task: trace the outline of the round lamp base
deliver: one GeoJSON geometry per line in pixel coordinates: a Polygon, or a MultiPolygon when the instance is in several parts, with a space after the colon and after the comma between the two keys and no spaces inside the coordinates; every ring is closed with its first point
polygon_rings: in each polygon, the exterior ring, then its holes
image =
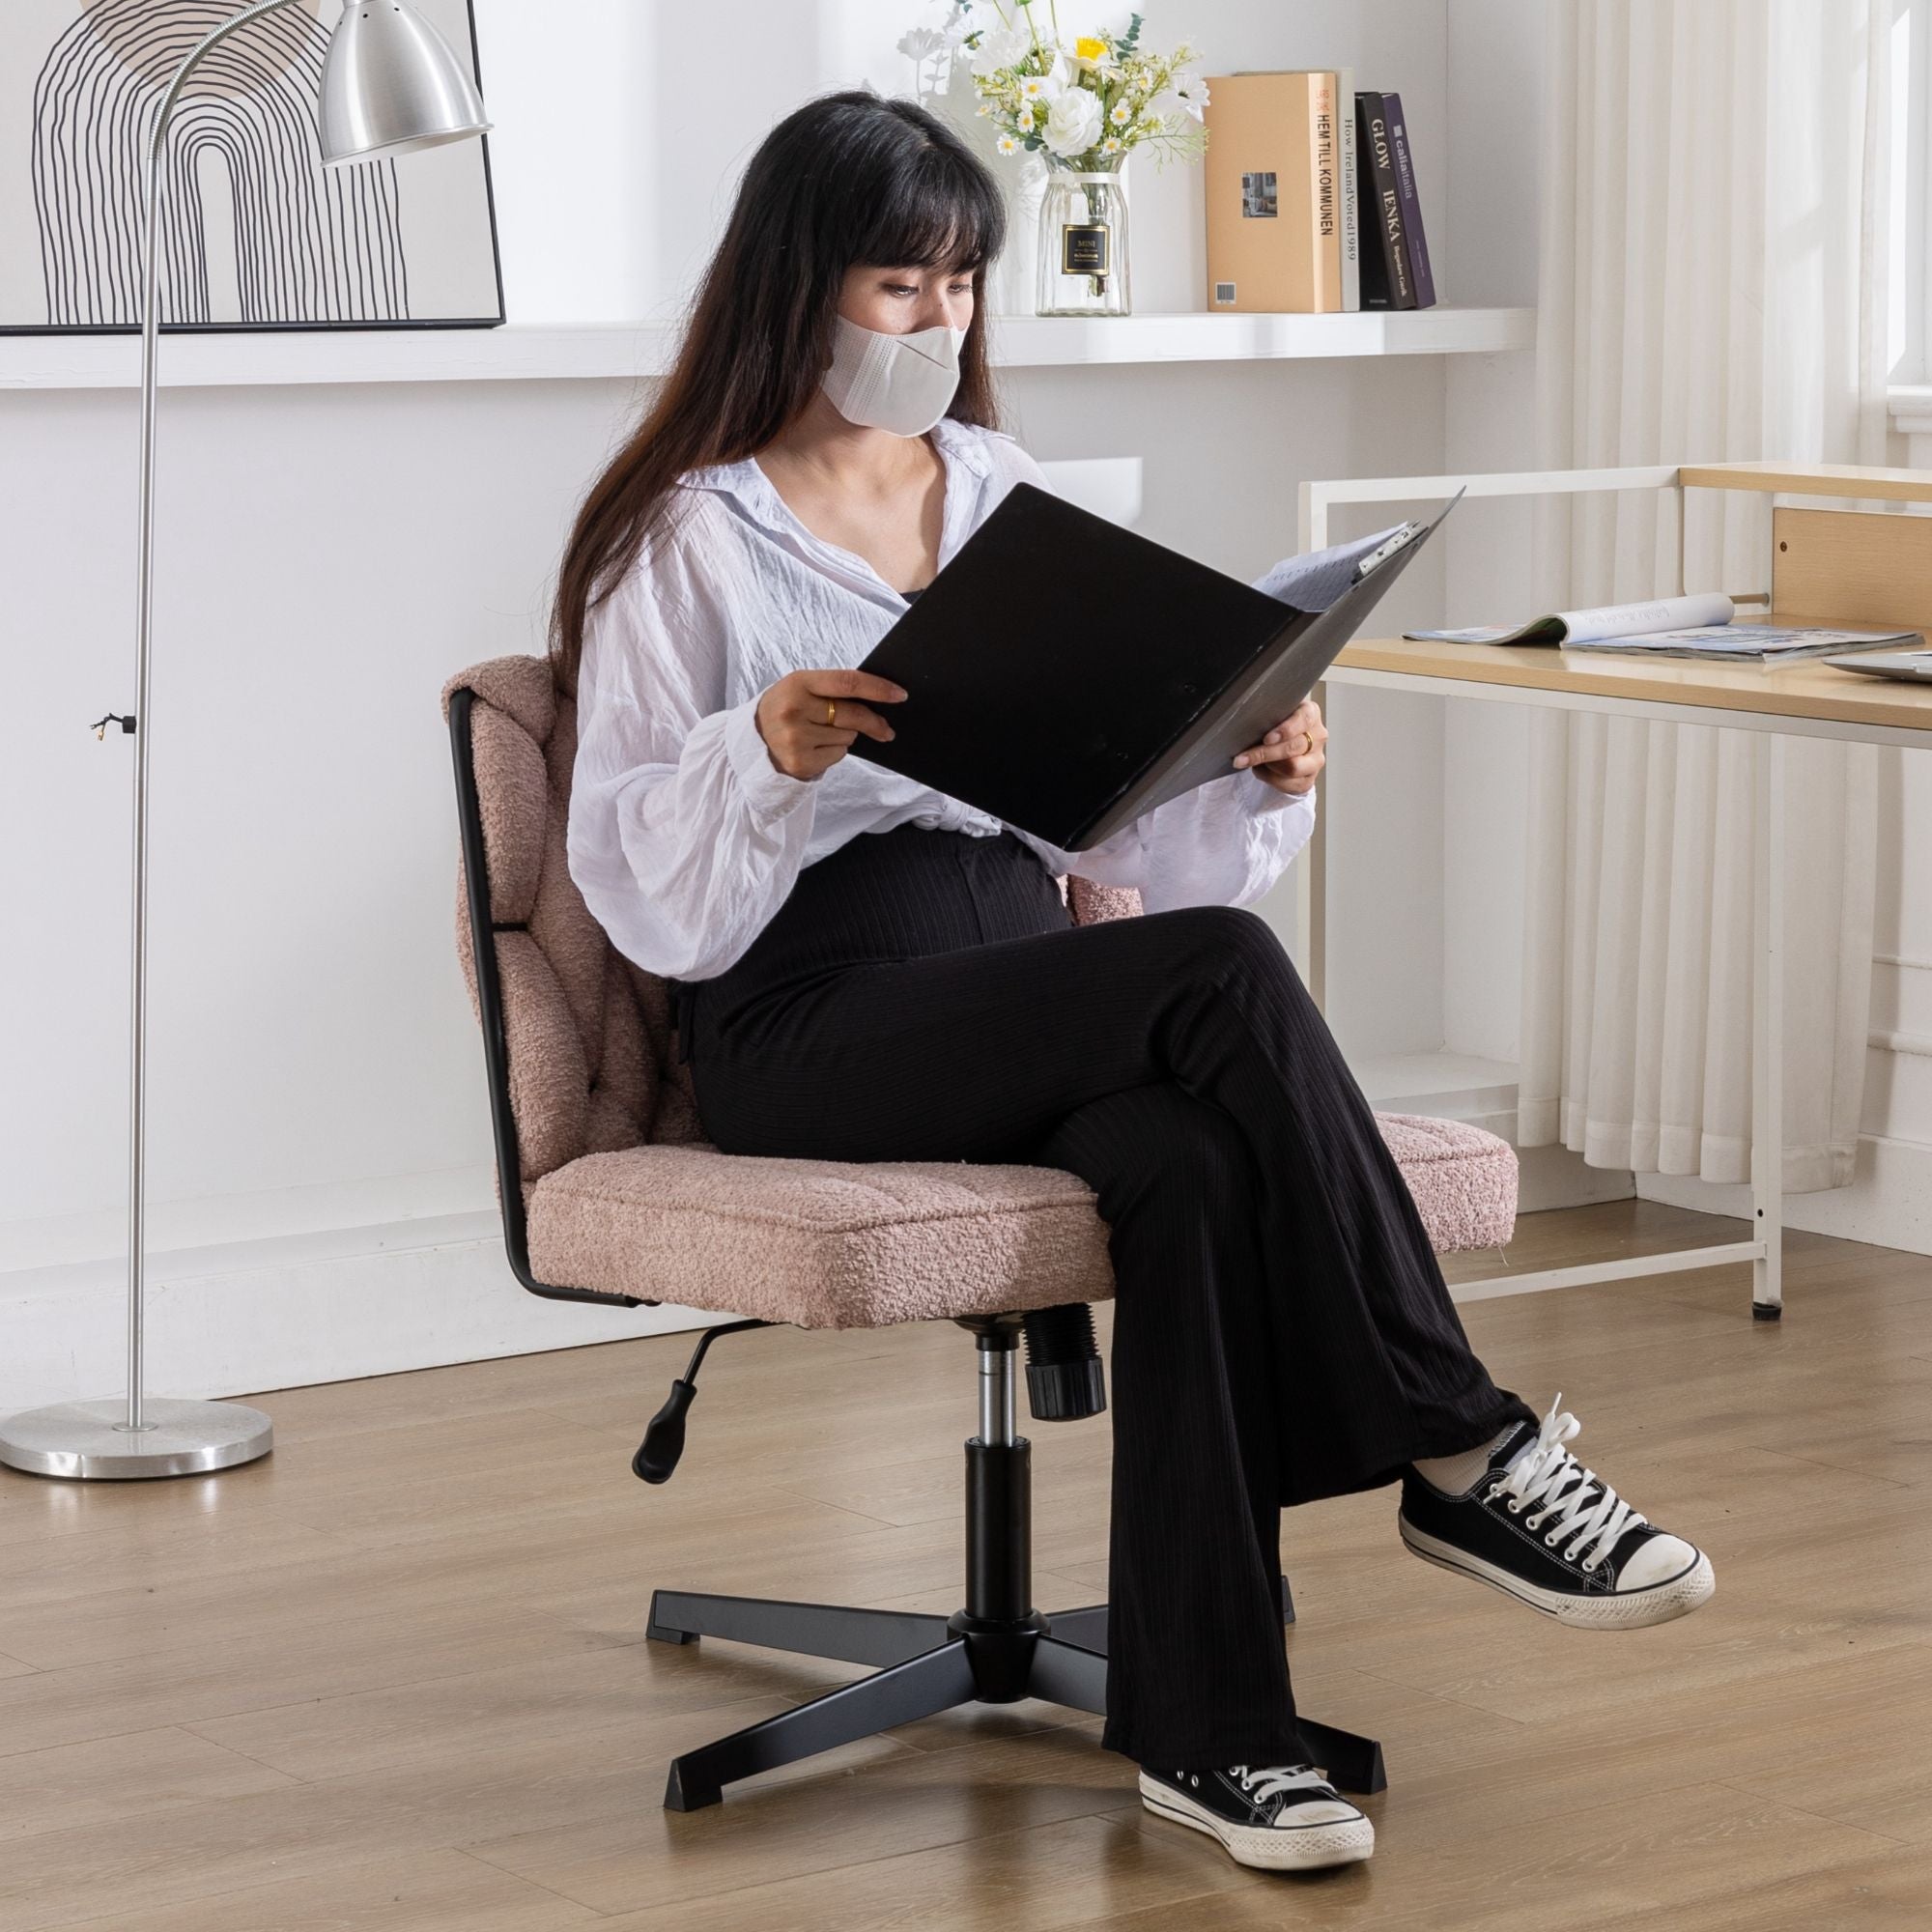
{"type": "Polygon", "coordinates": [[[125,1398],[58,1405],[18,1414],[0,1424],[0,1463],[33,1474],[77,1480],[139,1480],[205,1473],[251,1462],[270,1452],[272,1445],[272,1422],[266,1413],[241,1404],[209,1401],[153,1400],[144,1404],[142,1428],[128,1430],[125,1398]]]}

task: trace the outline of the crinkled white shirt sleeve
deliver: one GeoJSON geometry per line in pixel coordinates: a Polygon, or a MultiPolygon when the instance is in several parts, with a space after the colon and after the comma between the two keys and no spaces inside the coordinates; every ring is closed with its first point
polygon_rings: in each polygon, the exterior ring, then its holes
{"type": "Polygon", "coordinates": [[[794,778],[774,766],[755,722],[756,696],[727,707],[723,638],[690,556],[674,536],[641,556],[587,625],[578,693],[580,729],[567,831],[568,870],[618,952],[652,973],[678,979],[711,978],[740,956],[791,892],[810,834],[817,781],[794,778]]]}
{"type": "Polygon", "coordinates": [[[1200,905],[1249,905],[1264,896],[1311,838],[1316,816],[1315,792],[1293,796],[1276,791],[1249,770],[1231,770],[1229,774],[1151,810],[1102,842],[1080,852],[1064,852],[1023,833],[1054,870],[1069,872],[1099,884],[1138,887],[1147,912],[1200,905]]]}
{"type": "MultiPolygon", "coordinates": [[[[578,687],[578,743],[566,837],[569,872],[618,951],[650,973],[690,981],[711,979],[737,963],[789,896],[802,869],[851,838],[909,822],[991,837],[1000,821],[857,757],[845,756],[813,781],[796,779],[775,767],[754,721],[757,698],[776,677],[809,665],[858,665],[893,619],[892,593],[858,560],[803,533],[751,462],[700,472],[670,522],[588,619],[578,687]]],[[[1140,888],[1146,909],[1253,902],[1266,892],[1313,831],[1314,798],[1290,799],[1246,771],[1234,771],[1151,811],[1089,852],[1065,853],[1013,826],[1054,872],[1140,888]]],[[[963,505],[943,553],[950,555],[1018,480],[1045,483],[1038,467],[1009,437],[959,425],[945,435],[950,503],[963,505]]]]}
{"type": "Polygon", "coordinates": [[[1316,794],[1285,795],[1246,769],[1234,771],[1147,813],[1152,828],[1146,843],[1146,879],[1142,887],[1144,909],[1151,911],[1204,904],[1249,905],[1269,890],[1312,836],[1316,811],[1316,794]]]}

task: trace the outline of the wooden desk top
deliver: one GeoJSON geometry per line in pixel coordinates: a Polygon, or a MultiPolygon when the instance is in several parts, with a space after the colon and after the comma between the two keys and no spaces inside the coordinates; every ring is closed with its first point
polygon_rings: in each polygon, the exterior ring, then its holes
{"type": "MultiPolygon", "coordinates": [[[[1392,672],[1419,677],[1860,724],[1932,733],[1932,683],[1892,680],[1840,670],[1814,657],[1773,668],[1684,658],[1659,658],[1526,645],[1466,645],[1397,639],[1353,640],[1336,659],[1336,668],[1392,672]]],[[[1736,621],[1872,629],[1822,617],[1754,612],[1736,621]]],[[[1932,648],[1932,619],[1920,625],[1932,648]]]]}
{"type": "Polygon", "coordinates": [[[1765,493],[1911,502],[1932,502],[1932,470],[1831,464],[1796,465],[1774,462],[1738,462],[1680,467],[1679,479],[1683,486],[1765,493]]]}

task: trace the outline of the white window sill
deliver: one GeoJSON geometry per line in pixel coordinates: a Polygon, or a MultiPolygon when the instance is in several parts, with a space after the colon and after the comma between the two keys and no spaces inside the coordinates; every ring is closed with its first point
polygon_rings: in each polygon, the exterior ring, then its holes
{"type": "Polygon", "coordinates": [[[1912,437],[1932,437],[1932,384],[1894,384],[1888,389],[1888,404],[1890,426],[1897,433],[1912,437]]]}

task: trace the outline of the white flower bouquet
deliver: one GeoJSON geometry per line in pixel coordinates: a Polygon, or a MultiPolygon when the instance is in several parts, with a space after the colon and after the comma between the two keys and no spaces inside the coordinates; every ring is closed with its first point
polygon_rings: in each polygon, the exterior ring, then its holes
{"type": "Polygon", "coordinates": [[[979,115],[994,120],[1000,153],[1035,155],[1051,166],[1083,173],[1118,170],[1129,151],[1146,146],[1163,162],[1176,156],[1194,158],[1206,150],[1207,83],[1185,71],[1199,54],[1184,39],[1168,54],[1153,53],[1139,43],[1144,16],[1134,12],[1124,33],[1064,37],[1057,16],[1057,0],[1045,0],[1043,27],[1037,0],[955,0],[946,27],[914,29],[898,44],[915,63],[949,60],[960,49],[968,57],[979,115]]]}

